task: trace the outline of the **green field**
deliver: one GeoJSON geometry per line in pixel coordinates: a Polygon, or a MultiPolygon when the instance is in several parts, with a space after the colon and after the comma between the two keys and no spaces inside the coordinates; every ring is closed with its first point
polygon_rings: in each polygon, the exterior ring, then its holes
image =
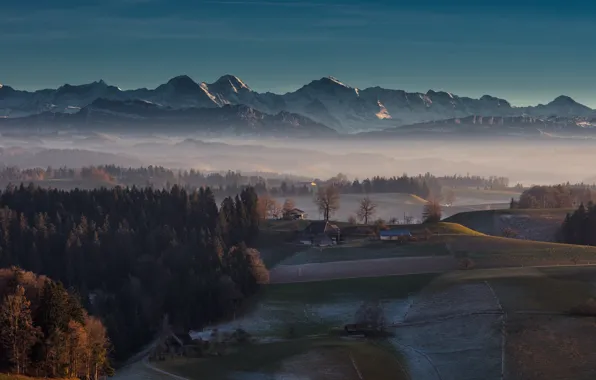
{"type": "Polygon", "coordinates": [[[398,244],[391,242],[386,242],[365,240],[344,245],[328,247],[323,249],[311,248],[300,252],[282,261],[280,264],[287,265],[296,265],[312,263],[321,263],[372,259],[393,258],[419,256],[438,256],[449,255],[450,251],[447,249],[443,239],[436,239],[430,238],[432,240],[414,243],[398,244]]]}
{"type": "MultiPolygon", "coordinates": [[[[348,236],[345,244],[320,249],[291,243],[293,234],[292,229],[303,227],[283,221],[271,222],[269,233],[284,233],[290,241],[271,248],[271,255],[279,255],[273,262],[290,265],[371,259],[408,257],[417,256],[438,256],[453,255],[457,257],[469,257],[480,268],[549,265],[596,264],[596,247],[580,246],[528,240],[506,238],[487,235],[453,222],[446,222],[424,225],[400,225],[395,227],[409,230],[414,236],[419,237],[420,241],[401,244],[393,242],[382,242],[358,235],[352,239],[348,236]]],[[[510,214],[505,211],[498,211],[465,213],[447,220],[459,219],[468,216],[482,220],[490,217],[494,214],[510,214]]],[[[347,233],[355,228],[368,228],[364,226],[353,226],[343,223],[341,229],[347,233]]],[[[529,210],[536,215],[545,215],[545,210],[529,210]]],[[[526,210],[512,210],[511,215],[526,212],[526,210]]],[[[307,225],[309,221],[299,221],[302,225],[307,225]]],[[[556,210],[555,213],[563,213],[565,210],[556,210]]],[[[370,234],[375,235],[371,228],[370,234]]]]}
{"type": "Polygon", "coordinates": [[[361,378],[387,380],[407,379],[407,369],[400,362],[397,354],[377,343],[364,341],[352,341],[335,338],[325,338],[323,339],[300,339],[266,344],[252,345],[225,356],[207,359],[179,359],[158,364],[162,369],[192,379],[263,379],[284,378],[284,374],[291,374],[295,378],[306,378],[315,380],[338,379],[357,380],[361,378]]]}
{"type": "MultiPolygon", "coordinates": [[[[396,338],[400,344],[406,344],[429,352],[428,357],[444,378],[473,379],[480,372],[487,378],[501,378],[502,368],[507,379],[591,379],[596,370],[593,364],[596,356],[592,348],[592,341],[596,338],[593,317],[581,317],[573,311],[595,297],[596,267],[567,267],[562,268],[522,268],[457,271],[439,276],[414,299],[406,322],[431,321],[426,323],[398,329],[396,338]]],[[[410,366],[412,378],[425,369],[410,366]]]]}
{"type": "Polygon", "coordinates": [[[463,212],[448,217],[443,221],[457,223],[489,235],[501,236],[503,232],[503,228],[508,227],[518,232],[527,239],[534,240],[548,241],[554,239],[556,231],[568,213],[573,213],[573,209],[505,209],[501,210],[490,210],[463,212]]]}
{"type": "Polygon", "coordinates": [[[364,378],[379,379],[405,379],[406,365],[401,362],[399,353],[385,341],[352,340],[339,337],[338,333],[346,323],[353,323],[358,308],[366,301],[381,301],[387,318],[391,320],[399,318],[409,306],[409,298],[433,280],[436,275],[415,275],[409,276],[351,279],[296,284],[268,285],[260,295],[255,307],[240,319],[217,327],[224,331],[229,328],[242,327],[261,342],[235,348],[222,357],[203,359],[179,359],[155,364],[170,372],[193,379],[224,379],[236,374],[251,379],[250,375],[276,374],[280,375],[288,371],[315,379],[327,379],[329,368],[334,368],[340,379],[359,379],[351,363],[350,355],[364,378]],[[305,368],[304,363],[312,361],[312,366],[307,373],[301,373],[301,368],[291,365],[303,361],[300,367],[305,368]],[[316,356],[325,360],[313,360],[316,356]]]}
{"type": "MultiPolygon", "coordinates": [[[[485,378],[500,378],[503,367],[507,378],[517,379],[570,378],[594,378],[592,364],[596,359],[592,345],[596,335],[592,319],[579,316],[576,312],[596,297],[596,266],[574,266],[583,263],[596,263],[596,248],[487,236],[456,223],[405,226],[416,236],[431,235],[429,239],[405,244],[383,243],[365,238],[348,239],[347,244],[318,250],[287,243],[296,231],[304,227],[309,221],[274,221],[266,226],[265,233],[280,238],[275,244],[264,244],[264,248],[271,250],[272,261],[287,264],[317,263],[390,257],[451,255],[473,261],[473,269],[438,274],[349,279],[288,284],[266,285],[246,314],[234,321],[216,326],[223,331],[240,327],[249,332],[258,342],[234,348],[222,357],[203,359],[178,359],[158,364],[161,368],[191,379],[272,379],[290,375],[294,378],[327,379],[370,379],[442,378],[473,379],[481,372],[485,378]],[[366,302],[380,302],[387,322],[396,324],[388,329],[392,335],[381,340],[351,339],[340,338],[338,332],[344,324],[355,322],[357,310],[366,302]],[[550,364],[555,352],[558,358],[556,366],[550,364]],[[274,254],[277,246],[281,253],[274,254]]],[[[474,218],[506,214],[508,210],[478,213],[474,218]]],[[[341,224],[342,230],[363,227],[341,224]]],[[[512,210],[513,215],[527,210],[512,210]]],[[[538,209],[532,214],[543,215],[538,209]]]]}
{"type": "Polygon", "coordinates": [[[538,266],[588,264],[596,264],[596,247],[582,246],[524,240],[485,236],[454,236],[445,238],[445,242],[454,256],[459,257],[467,257],[473,260],[477,266],[486,268],[497,267],[538,266]]]}

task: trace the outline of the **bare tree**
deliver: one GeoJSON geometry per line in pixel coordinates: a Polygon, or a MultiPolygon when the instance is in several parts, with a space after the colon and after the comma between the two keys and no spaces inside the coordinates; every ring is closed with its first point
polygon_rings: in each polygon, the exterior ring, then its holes
{"type": "Polygon", "coordinates": [[[425,204],[422,215],[423,223],[436,223],[440,221],[442,216],[442,209],[440,203],[436,200],[430,200],[425,204]]]}
{"type": "Polygon", "coordinates": [[[371,199],[367,196],[360,201],[359,206],[357,213],[358,218],[366,224],[368,224],[369,219],[375,215],[377,206],[371,199]]]}
{"type": "Polygon", "coordinates": [[[340,206],[340,199],[339,188],[330,185],[319,189],[316,195],[315,203],[318,207],[319,211],[323,214],[324,220],[328,221],[330,216],[338,210],[340,206]]]}
{"type": "Polygon", "coordinates": [[[408,225],[413,223],[414,219],[414,217],[410,215],[405,215],[404,218],[404,224],[408,225]]]}
{"type": "Polygon", "coordinates": [[[356,224],[357,222],[357,220],[355,216],[354,215],[350,215],[348,219],[348,223],[352,225],[356,224]]]}

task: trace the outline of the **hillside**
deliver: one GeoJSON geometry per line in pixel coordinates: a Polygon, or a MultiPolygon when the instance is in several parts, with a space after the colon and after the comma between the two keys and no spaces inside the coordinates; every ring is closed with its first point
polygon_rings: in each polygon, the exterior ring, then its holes
{"type": "Polygon", "coordinates": [[[567,214],[574,211],[570,209],[505,209],[501,210],[489,210],[465,212],[456,214],[445,219],[445,221],[461,224],[465,226],[489,235],[498,236],[503,236],[504,229],[509,229],[515,233],[514,237],[521,239],[540,241],[554,241],[556,233],[567,214]]]}

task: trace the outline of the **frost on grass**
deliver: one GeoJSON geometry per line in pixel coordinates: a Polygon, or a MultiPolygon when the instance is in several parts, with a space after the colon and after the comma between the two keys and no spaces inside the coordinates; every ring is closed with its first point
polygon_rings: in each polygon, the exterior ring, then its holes
{"type": "Polygon", "coordinates": [[[400,328],[396,329],[396,335],[391,340],[395,347],[405,354],[412,378],[467,380],[477,379],[480,373],[485,380],[501,379],[501,315],[475,315],[440,321],[435,323],[400,328]]]}
{"type": "MultiPolygon", "coordinates": [[[[291,302],[273,302],[263,303],[250,313],[233,321],[210,326],[202,331],[191,331],[190,335],[194,338],[208,339],[213,329],[217,329],[219,333],[230,333],[239,328],[244,330],[262,342],[285,338],[289,327],[303,325],[314,327],[321,326],[330,328],[341,327],[346,324],[357,322],[359,310],[365,302],[361,300],[346,299],[336,301],[332,303],[314,304],[291,302]]],[[[401,318],[409,303],[405,300],[385,300],[380,303],[383,319],[390,323],[401,318]]]]}
{"type": "Polygon", "coordinates": [[[479,283],[473,283],[451,286],[445,289],[437,291],[430,290],[421,292],[413,302],[405,322],[410,322],[457,315],[482,312],[499,312],[500,308],[496,299],[489,286],[483,282],[479,283]]]}

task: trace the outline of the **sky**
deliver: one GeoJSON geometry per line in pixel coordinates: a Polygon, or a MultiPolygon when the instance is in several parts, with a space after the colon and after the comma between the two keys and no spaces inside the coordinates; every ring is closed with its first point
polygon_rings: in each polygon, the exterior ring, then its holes
{"type": "Polygon", "coordinates": [[[563,93],[588,106],[596,107],[596,27],[596,2],[591,0],[408,0],[338,0],[334,1],[262,0],[2,0],[0,7],[0,83],[27,90],[57,87],[65,83],[79,84],[101,79],[125,89],[144,87],[153,88],[175,76],[185,74],[198,81],[212,82],[225,73],[236,75],[256,91],[288,92],[321,77],[332,76],[353,87],[379,86],[410,91],[444,90],[463,96],[477,97],[487,94],[505,98],[517,106],[546,103],[563,93]]]}

